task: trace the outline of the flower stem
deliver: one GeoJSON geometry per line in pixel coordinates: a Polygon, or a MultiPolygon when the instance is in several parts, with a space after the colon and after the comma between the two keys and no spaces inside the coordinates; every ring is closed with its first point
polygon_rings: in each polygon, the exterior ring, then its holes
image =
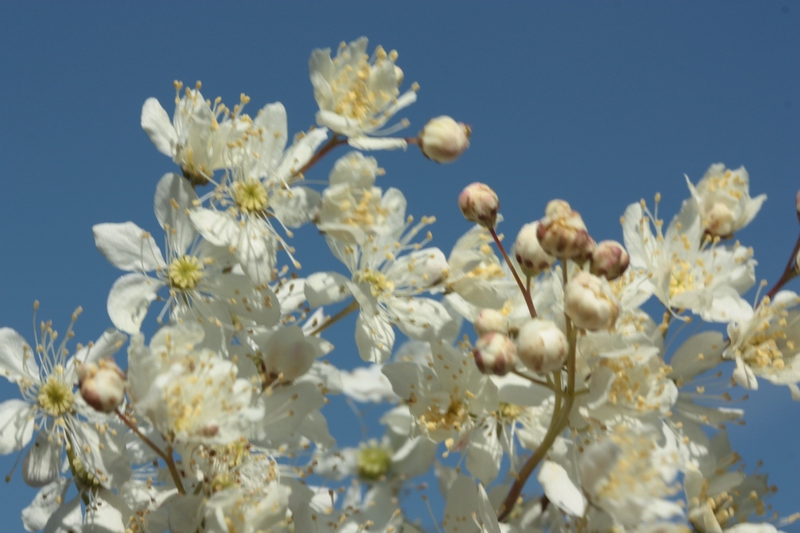
{"type": "Polygon", "coordinates": [[[547,382],[528,375],[522,372],[512,369],[511,372],[512,373],[535,384],[539,385],[548,389],[556,393],[555,387],[551,384],[547,382]]]}
{"type": "Polygon", "coordinates": [[[518,286],[523,294],[524,298],[530,314],[531,318],[536,318],[537,316],[532,300],[530,292],[526,288],[516,270],[510,260],[494,228],[488,228],[491,235],[495,243],[501,252],[518,286]]]}
{"type": "Polygon", "coordinates": [[[338,134],[334,134],[328,142],[311,157],[307,163],[293,174],[287,181],[292,181],[294,178],[303,174],[319,161],[329,152],[338,146],[347,143],[347,138],[339,138],[338,134]]]}
{"type": "Polygon", "coordinates": [[[179,493],[183,495],[186,493],[172,455],[172,448],[168,445],[167,452],[163,451],[137,428],[134,423],[118,409],[115,412],[125,425],[129,427],[142,441],[164,460],[168,467],[169,471],[179,493]]]}
{"type": "Polygon", "coordinates": [[[309,336],[313,336],[317,335],[353,311],[359,308],[358,302],[354,299],[347,306],[331,317],[325,322],[321,324],[310,333],[309,336]]]}
{"type": "Polygon", "coordinates": [[[800,250],[800,235],[790,256],[781,278],[778,281],[767,294],[765,298],[773,299],[776,293],[789,281],[798,275],[798,266],[796,262],[797,255],[800,250]]]}
{"type": "MultiPolygon", "coordinates": [[[[552,446],[557,438],[569,424],[569,415],[572,409],[575,397],[577,338],[577,329],[573,327],[570,319],[565,315],[567,335],[569,342],[569,352],[567,362],[567,389],[563,396],[563,404],[560,409],[554,407],[553,416],[545,436],[533,454],[524,464],[517,475],[516,479],[499,510],[498,521],[502,521],[507,518],[515,506],[525,484],[530,476],[552,446]]],[[[568,280],[566,268],[564,264],[563,277],[565,286],[568,280]]]]}

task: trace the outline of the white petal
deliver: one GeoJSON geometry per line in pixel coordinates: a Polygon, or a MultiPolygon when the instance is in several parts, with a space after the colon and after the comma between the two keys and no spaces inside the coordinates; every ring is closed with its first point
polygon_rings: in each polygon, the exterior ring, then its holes
{"type": "Polygon", "coordinates": [[[40,431],[37,436],[33,445],[24,457],[22,468],[22,479],[28,485],[34,487],[44,487],[58,478],[61,464],[62,444],[58,441],[57,436],[50,432],[40,431]]]}
{"type": "Polygon", "coordinates": [[[396,324],[401,331],[410,337],[420,340],[431,342],[443,338],[452,338],[458,333],[458,325],[450,315],[442,304],[437,301],[426,298],[394,298],[388,303],[396,324]]]}
{"type": "Polygon", "coordinates": [[[87,508],[82,533],[124,533],[127,519],[131,512],[121,497],[107,490],[102,490],[97,493],[93,505],[87,508]]]}
{"type": "Polygon", "coordinates": [[[314,154],[318,146],[327,139],[328,130],[325,128],[318,128],[308,132],[301,138],[288,148],[275,172],[279,179],[287,180],[301,170],[308,162],[314,154]]]}
{"type": "Polygon", "coordinates": [[[292,228],[296,228],[310,221],[314,216],[318,210],[321,198],[319,193],[312,189],[305,187],[292,187],[290,190],[280,189],[273,198],[270,198],[270,204],[276,216],[284,225],[292,228]]]}
{"type": "Polygon", "coordinates": [[[312,275],[306,278],[304,288],[305,296],[311,308],[313,308],[339,302],[352,294],[348,287],[350,280],[343,275],[333,272],[320,272],[312,275]]]}
{"type": "Polygon", "coordinates": [[[21,379],[39,381],[39,370],[33,352],[21,335],[12,329],[4,327],[0,329],[0,374],[4,376],[13,383],[17,382],[21,379]]]}
{"type": "Polygon", "coordinates": [[[277,261],[276,250],[277,246],[275,237],[269,232],[268,227],[264,221],[251,219],[246,222],[239,232],[234,254],[245,272],[255,283],[261,285],[272,281],[273,269],[277,261]]]}
{"type": "Polygon", "coordinates": [[[39,531],[43,529],[52,515],[59,507],[65,496],[67,491],[71,485],[71,480],[66,478],[59,478],[41,489],[28,507],[22,510],[22,519],[24,527],[28,531],[39,531]]]}
{"type": "Polygon", "coordinates": [[[44,533],[82,533],[82,513],[80,497],[76,496],[72,500],[65,502],[51,515],[44,528],[44,533]]]}
{"type": "Polygon", "coordinates": [[[271,169],[275,168],[284,151],[288,136],[287,129],[287,116],[285,108],[280,102],[265,105],[258,113],[253,122],[253,130],[258,130],[263,129],[262,140],[259,146],[259,154],[260,162],[265,167],[271,169]]]}
{"type": "Polygon", "coordinates": [[[70,361],[79,361],[82,363],[94,363],[102,359],[107,359],[113,357],[127,339],[126,335],[115,329],[109,327],[101,336],[97,341],[78,350],[70,361]]]}
{"type": "Polygon", "coordinates": [[[545,493],[550,501],[563,511],[574,516],[582,517],[586,510],[586,502],[584,497],[579,488],[573,483],[565,469],[558,463],[551,461],[545,461],[542,465],[538,474],[537,478],[543,488],[545,493]]]}
{"type": "Polygon", "coordinates": [[[736,383],[745,388],[751,390],[758,390],[758,382],[751,368],[743,362],[742,358],[736,357],[736,365],[733,374],[733,378],[736,383]]]}
{"type": "Polygon", "coordinates": [[[159,151],[163,154],[171,157],[174,155],[177,138],[176,132],[168,115],[156,98],[151,97],[146,100],[143,106],[141,116],[141,126],[159,151]]]}
{"type": "Polygon", "coordinates": [[[395,334],[390,324],[378,316],[370,316],[363,312],[361,312],[356,322],[355,338],[360,356],[363,360],[376,363],[383,363],[390,357],[395,338],[395,334]]]}
{"type": "Polygon", "coordinates": [[[18,450],[24,447],[31,440],[34,428],[34,414],[36,408],[21,400],[15,399],[10,399],[0,404],[0,455],[5,455],[18,450]]]}
{"type": "Polygon", "coordinates": [[[405,150],[407,147],[407,142],[401,138],[377,138],[362,136],[357,137],[352,137],[348,139],[348,144],[352,147],[361,150],[369,151],[374,150],[392,150],[401,149],[405,150]]]}
{"type": "Polygon", "coordinates": [[[167,236],[172,248],[180,254],[185,253],[197,236],[197,231],[189,219],[188,212],[198,199],[197,195],[188,180],[174,173],[164,175],[158,183],[156,190],[154,204],[155,215],[161,227],[167,232],[167,236]]]}
{"type": "Polygon", "coordinates": [[[150,234],[132,222],[124,223],[104,223],[93,226],[93,232],[96,245],[98,249],[111,264],[122,270],[136,272],[146,272],[166,267],[161,251],[150,234]]]}
{"type": "Polygon", "coordinates": [[[205,239],[217,246],[229,247],[234,246],[238,239],[239,229],[239,224],[234,218],[227,214],[204,208],[197,207],[191,210],[189,214],[191,222],[205,239]]]}
{"type": "Polygon", "coordinates": [[[503,452],[502,448],[497,438],[496,428],[492,423],[487,426],[482,425],[471,432],[467,453],[466,465],[470,473],[484,485],[488,485],[492,483],[498,475],[503,452]]]}
{"type": "Polygon", "coordinates": [[[161,281],[141,274],[129,274],[121,277],[113,284],[108,297],[107,310],[112,323],[119,329],[130,334],[138,333],[142,322],[147,313],[150,303],[155,300],[157,291],[166,284],[161,281]]]}

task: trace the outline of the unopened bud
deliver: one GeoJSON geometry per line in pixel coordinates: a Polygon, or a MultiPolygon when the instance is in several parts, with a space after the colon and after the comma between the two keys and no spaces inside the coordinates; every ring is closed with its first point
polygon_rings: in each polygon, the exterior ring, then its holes
{"type": "Polygon", "coordinates": [[[564,295],[564,302],[565,312],[577,327],[585,330],[594,331],[611,328],[615,323],[620,311],[620,304],[610,287],[607,280],[581,270],[566,285],[564,295]]]}
{"type": "Polygon", "coordinates": [[[463,189],[458,198],[458,202],[462,213],[467,220],[474,222],[488,228],[493,228],[495,224],[499,207],[499,200],[497,194],[486,184],[475,182],[463,189]]]}
{"type": "Polygon", "coordinates": [[[514,251],[515,257],[522,271],[526,276],[531,277],[536,276],[543,271],[550,268],[555,262],[556,258],[544,251],[538,240],[537,233],[539,222],[532,222],[523,226],[517,236],[514,247],[514,251]]]}
{"type": "Polygon", "coordinates": [[[540,244],[545,252],[562,260],[571,259],[581,264],[589,258],[595,246],[595,242],[589,234],[579,213],[571,209],[568,203],[562,200],[554,200],[548,203],[544,217],[537,228],[537,236],[540,244]]]}
{"type": "Polygon", "coordinates": [[[125,381],[125,375],[111,359],[101,360],[96,364],[92,363],[81,365],[77,368],[81,396],[87,404],[99,412],[108,413],[113,412],[124,401],[125,381]]]}
{"type": "Polygon", "coordinates": [[[569,346],[567,337],[554,322],[537,318],[528,320],[520,327],[517,339],[517,349],[518,357],[526,367],[535,372],[543,374],[549,373],[560,369],[564,363],[568,354],[569,346]]]}
{"type": "Polygon", "coordinates": [[[490,332],[481,336],[476,343],[473,354],[476,365],[482,373],[486,374],[503,376],[514,368],[517,359],[516,348],[513,342],[508,336],[494,332],[490,332]]]}
{"type": "Polygon", "coordinates": [[[456,160],[469,146],[469,140],[471,133],[471,128],[465,124],[457,122],[449,116],[439,116],[428,121],[418,136],[418,143],[423,154],[428,158],[438,163],[450,163],[456,160]]]}
{"type": "Polygon", "coordinates": [[[314,347],[297,325],[282,328],[270,336],[263,346],[262,360],[263,364],[262,368],[269,383],[280,377],[285,381],[291,381],[305,374],[311,367],[317,355],[314,347]]]}
{"type": "Polygon", "coordinates": [[[502,313],[494,309],[486,308],[481,311],[473,323],[474,328],[478,336],[482,336],[487,333],[494,332],[507,335],[508,331],[508,321],[506,316],[502,313]]]}
{"type": "Polygon", "coordinates": [[[800,190],[799,190],[796,196],[796,209],[798,220],[799,223],[800,221],[800,190]]]}
{"type": "Polygon", "coordinates": [[[618,278],[625,272],[629,265],[629,255],[621,244],[616,241],[610,240],[606,240],[598,243],[592,253],[590,270],[592,274],[604,277],[609,280],[613,280],[618,278]]]}

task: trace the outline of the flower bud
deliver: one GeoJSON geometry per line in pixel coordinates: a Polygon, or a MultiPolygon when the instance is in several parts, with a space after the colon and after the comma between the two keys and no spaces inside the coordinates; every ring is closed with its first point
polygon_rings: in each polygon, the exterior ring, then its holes
{"type": "Polygon", "coordinates": [[[262,369],[268,382],[272,382],[280,376],[285,381],[291,381],[305,374],[311,367],[318,354],[310,340],[306,338],[299,326],[289,326],[280,329],[269,337],[263,346],[262,361],[263,365],[262,369]]]}
{"type": "Polygon", "coordinates": [[[508,332],[508,321],[506,316],[502,313],[494,309],[486,308],[481,311],[473,323],[474,328],[478,336],[482,336],[488,333],[493,332],[499,333],[506,336],[508,332]]]}
{"type": "Polygon", "coordinates": [[[458,198],[459,206],[465,218],[470,221],[481,225],[488,228],[493,228],[496,220],[499,207],[499,200],[496,194],[489,186],[479,182],[475,182],[467,186],[460,194],[458,198]]]}
{"type": "Polygon", "coordinates": [[[620,311],[620,304],[610,287],[607,280],[581,270],[566,285],[564,293],[564,302],[565,312],[577,327],[585,330],[594,331],[611,328],[615,323],[620,311]]]}
{"type": "Polygon", "coordinates": [[[581,264],[589,258],[595,246],[595,242],[589,234],[579,213],[571,209],[568,203],[562,200],[553,200],[548,203],[544,217],[537,228],[537,237],[541,246],[545,252],[562,260],[571,259],[581,264]]]}
{"type": "Polygon", "coordinates": [[[501,376],[504,375],[514,368],[517,359],[516,348],[513,342],[508,336],[494,332],[490,332],[481,336],[478,340],[473,351],[473,355],[476,365],[482,373],[501,376]]]}
{"type": "Polygon", "coordinates": [[[125,387],[125,376],[112,359],[100,360],[97,364],[93,363],[81,365],[77,368],[81,396],[87,404],[99,412],[108,413],[112,412],[123,402],[125,387]]]}
{"type": "Polygon", "coordinates": [[[539,242],[537,235],[537,230],[540,224],[538,221],[523,225],[515,241],[514,250],[515,257],[522,271],[526,276],[531,277],[537,276],[541,272],[551,267],[555,263],[556,258],[544,251],[539,242]]]}
{"type": "Polygon", "coordinates": [[[541,374],[550,373],[561,368],[567,357],[569,346],[567,337],[554,322],[537,318],[528,320],[520,327],[517,339],[517,352],[519,358],[527,368],[541,374]]]}
{"type": "Polygon", "coordinates": [[[625,271],[629,265],[629,255],[621,244],[612,240],[606,240],[598,243],[592,253],[590,270],[592,274],[604,277],[609,280],[613,280],[619,278],[625,271]]]}
{"type": "Polygon", "coordinates": [[[469,146],[469,140],[471,133],[471,128],[465,124],[457,122],[449,116],[439,116],[428,121],[418,136],[418,143],[423,154],[428,158],[438,163],[450,163],[456,160],[469,146]]]}

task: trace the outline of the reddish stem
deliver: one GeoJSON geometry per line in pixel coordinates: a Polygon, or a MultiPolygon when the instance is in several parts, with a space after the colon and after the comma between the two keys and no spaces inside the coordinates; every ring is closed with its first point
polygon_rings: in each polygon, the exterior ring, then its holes
{"type": "Polygon", "coordinates": [[[513,266],[494,228],[488,228],[491,235],[494,241],[504,258],[523,295],[530,314],[531,318],[536,318],[537,316],[531,296],[530,291],[526,290],[526,287],[513,266]]]}
{"type": "Polygon", "coordinates": [[[798,275],[797,270],[798,266],[796,262],[797,255],[800,250],[800,236],[799,236],[787,263],[787,264],[781,277],[771,290],[765,296],[771,300],[780,289],[789,281],[798,275]]]}

